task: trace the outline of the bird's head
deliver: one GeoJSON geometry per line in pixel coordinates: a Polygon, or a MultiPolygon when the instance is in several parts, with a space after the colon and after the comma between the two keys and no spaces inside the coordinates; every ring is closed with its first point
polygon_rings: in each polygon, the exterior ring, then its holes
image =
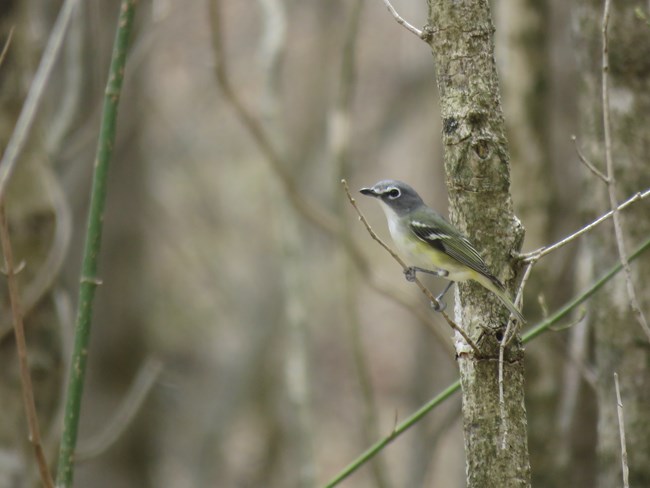
{"type": "Polygon", "coordinates": [[[406,214],[424,203],[416,191],[409,185],[400,181],[394,180],[382,180],[371,187],[359,189],[361,194],[377,198],[385,205],[399,216],[406,214]]]}

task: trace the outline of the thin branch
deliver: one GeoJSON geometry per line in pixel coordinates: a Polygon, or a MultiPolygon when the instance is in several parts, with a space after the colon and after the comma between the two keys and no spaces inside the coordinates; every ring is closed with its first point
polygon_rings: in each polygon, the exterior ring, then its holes
{"type": "Polygon", "coordinates": [[[399,15],[399,14],[396,10],[392,5],[389,0],[383,0],[383,2],[391,14],[399,25],[401,25],[409,31],[424,41],[427,37],[427,33],[419,29],[412,25],[399,15]]]}
{"type": "Polygon", "coordinates": [[[105,92],[101,125],[94,170],[86,235],[81,273],[72,365],[69,375],[64,422],[64,428],[61,440],[58,464],[57,488],[71,488],[73,479],[75,454],[82,396],[87,362],[89,340],[94,298],[97,286],[100,282],[97,275],[103,225],[103,216],[107,191],[108,171],[115,143],[117,115],[120,96],[125,71],[126,57],[137,0],[121,0],[120,11],[108,79],[105,92]]]}
{"type": "MultiPolygon", "coordinates": [[[[418,422],[432,410],[460,389],[460,380],[456,380],[431,400],[403,422],[394,428],[390,434],[374,444],[328,482],[325,488],[332,488],[340,483],[356,471],[412,426],[418,422]]],[[[622,269],[622,265],[618,263],[602,276],[586,290],[559,309],[553,315],[539,323],[522,336],[522,341],[525,345],[546,331],[554,324],[565,317],[576,307],[591,297],[599,290],[622,269]]],[[[650,248],[650,238],[637,248],[629,257],[631,262],[650,248]]]]}
{"type": "Polygon", "coordinates": [[[619,431],[621,447],[621,459],[623,483],[624,488],[629,488],[629,474],[628,459],[626,445],[625,432],[623,408],[618,377],[618,373],[614,372],[614,377],[617,405],[617,412],[619,427],[619,431]]]}
{"type": "Polygon", "coordinates": [[[564,324],[560,324],[552,327],[553,332],[558,332],[570,329],[579,324],[584,320],[587,314],[585,309],[578,310],[578,317],[572,318],[568,322],[564,324]]]}
{"type": "MultiPolygon", "coordinates": [[[[622,264],[619,262],[606,273],[602,276],[587,290],[562,307],[539,324],[529,330],[522,338],[523,342],[527,342],[557,323],[576,307],[584,302],[589,298],[614,276],[622,270],[622,264]]],[[[629,258],[630,262],[637,258],[643,253],[650,248],[650,238],[641,244],[634,252],[630,254],[629,258]]]]}
{"type": "Polygon", "coordinates": [[[615,236],[620,260],[623,266],[626,283],[626,287],[631,309],[644,332],[650,342],[650,326],[638,302],[625,247],[625,241],[620,216],[617,209],[618,205],[616,194],[616,182],[614,172],[612,149],[608,74],[609,70],[608,39],[608,29],[611,0],[605,0],[602,25],[602,102],[606,168],[607,172],[607,186],[614,226],[615,236]]]}
{"type": "Polygon", "coordinates": [[[58,56],[71,15],[78,0],[66,0],[60,10],[44,51],[39,65],[22,108],[14,129],[0,161],[0,201],[2,201],[5,193],[8,181],[25,144],[53,67],[58,56]]]}
{"type": "MultiPolygon", "coordinates": [[[[532,273],[532,270],[537,261],[532,262],[528,263],[516,293],[514,304],[521,310],[523,306],[524,289],[532,273]]],[[[521,324],[519,321],[509,321],[508,326],[501,341],[504,345],[504,347],[508,345],[515,336],[521,324]],[[514,323],[517,327],[513,328],[509,327],[514,323]]]]}
{"type": "MultiPolygon", "coordinates": [[[[55,230],[45,259],[35,272],[32,279],[24,285],[21,295],[24,315],[28,315],[33,308],[42,298],[45,293],[50,290],[62,266],[68,251],[73,226],[71,210],[66,196],[52,169],[47,165],[42,165],[37,168],[40,173],[39,177],[43,179],[45,188],[55,219],[55,230]]],[[[2,320],[0,324],[0,341],[7,334],[11,332],[11,324],[2,320]]],[[[14,272],[18,274],[19,268],[14,272]]]]}
{"type": "MultiPolygon", "coordinates": [[[[405,272],[408,270],[408,266],[391,248],[380,239],[370,226],[365,217],[359,209],[354,198],[350,194],[349,188],[345,179],[341,181],[349,201],[357,213],[359,218],[366,228],[371,237],[383,247],[402,267],[405,272]]],[[[474,351],[478,357],[480,354],[480,350],[476,344],[469,337],[462,328],[457,325],[443,310],[438,310],[445,319],[452,329],[459,333],[465,341],[474,351]]],[[[436,298],[428,288],[424,286],[417,276],[413,279],[422,292],[438,309],[442,308],[436,298]]]]}
{"type": "Polygon", "coordinates": [[[0,66],[2,65],[7,54],[13,38],[13,35],[15,26],[12,26],[9,31],[7,38],[0,54],[0,66]]]}
{"type": "Polygon", "coordinates": [[[13,254],[5,214],[4,203],[0,200],[0,237],[6,270],[13,320],[20,371],[23,400],[29,431],[29,439],[34,449],[42,483],[47,488],[53,488],[54,484],[42,445],[40,432],[34,397],[33,387],[30,374],[28,356],[24,330],[23,315],[18,288],[15,276],[13,254]]]}
{"type": "Polygon", "coordinates": [[[502,437],[501,446],[502,450],[506,449],[507,445],[508,430],[507,415],[504,393],[504,379],[503,375],[504,369],[504,361],[506,337],[507,337],[511,327],[512,321],[509,321],[505,332],[499,345],[498,372],[499,401],[501,436],[502,437]]]}
{"type": "Polygon", "coordinates": [[[592,164],[586,157],[579,148],[576,136],[572,134],[571,139],[574,143],[575,149],[580,161],[596,176],[601,179],[605,184],[609,183],[608,177],[592,164]]]}
{"type": "MultiPolygon", "coordinates": [[[[503,429],[502,434],[502,444],[501,448],[505,449],[507,444],[508,428],[508,423],[506,422],[507,412],[504,394],[504,364],[505,348],[517,334],[519,321],[515,320],[509,320],[505,331],[499,345],[498,381],[499,393],[499,402],[501,425],[503,429]]],[[[514,303],[521,309],[523,302],[523,291],[528,280],[535,262],[530,262],[527,266],[517,291],[514,303]]]]}
{"type": "Polygon", "coordinates": [[[76,461],[82,462],[98,456],[103,453],[114,444],[124,433],[140,410],[151,390],[155,384],[162,371],[162,362],[156,359],[149,358],[141,366],[126,395],[111,418],[100,433],[88,440],[80,443],[76,457],[76,461]]]}
{"type": "MultiPolygon", "coordinates": [[[[533,262],[562,247],[569,243],[575,239],[590,231],[614,215],[614,211],[610,210],[589,224],[583,227],[574,233],[552,245],[547,247],[543,247],[531,252],[519,255],[519,259],[524,263],[533,262]]],[[[615,208],[617,212],[622,210],[634,203],[650,196],[650,189],[636,193],[615,208]]]]}
{"type": "Polygon", "coordinates": [[[456,391],[460,390],[460,380],[456,380],[405,420],[394,427],[390,434],[374,444],[327,483],[324,488],[333,488],[344,480],[357,470],[381,451],[394,440],[418,422],[434,408],[453,395],[456,391]]]}

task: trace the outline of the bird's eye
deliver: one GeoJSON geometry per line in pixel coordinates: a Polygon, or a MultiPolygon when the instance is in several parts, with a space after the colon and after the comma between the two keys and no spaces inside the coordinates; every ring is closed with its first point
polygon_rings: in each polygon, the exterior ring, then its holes
{"type": "Polygon", "coordinates": [[[387,192],[387,194],[390,199],[394,199],[398,198],[401,194],[400,190],[396,188],[393,188],[387,192]]]}

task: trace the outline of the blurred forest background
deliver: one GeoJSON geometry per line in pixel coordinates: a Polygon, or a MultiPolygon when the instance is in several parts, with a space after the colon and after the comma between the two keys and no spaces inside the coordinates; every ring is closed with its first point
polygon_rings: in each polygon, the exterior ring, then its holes
{"type": "MultiPolygon", "coordinates": [[[[396,264],[364,231],[347,201],[339,180],[346,177],[353,191],[387,177],[413,183],[429,204],[445,213],[447,205],[433,60],[428,46],[398,25],[379,0],[223,2],[216,17],[213,1],[148,0],[140,2],[120,110],[117,147],[111,169],[103,248],[82,419],[76,487],[301,487],[322,485],[367,447],[458,377],[450,331],[396,264]],[[238,118],[228,87],[253,117],[253,130],[238,118]],[[261,127],[272,147],[264,147],[254,132],[261,127]],[[122,409],[133,418],[112,417],[122,409]]],[[[26,263],[20,276],[27,315],[27,337],[42,428],[53,460],[60,430],[62,386],[70,344],[89,191],[102,100],[119,2],[80,1],[34,128],[9,187],[7,205],[16,257],[26,263]]],[[[605,187],[580,164],[571,135],[601,165],[597,144],[583,134],[580,116],[598,120],[599,93],[585,88],[585,71],[597,81],[599,66],[588,61],[589,46],[599,46],[599,31],[587,29],[584,19],[603,8],[599,2],[497,0],[493,4],[497,56],[512,162],[512,191],[517,213],[526,229],[525,252],[556,241],[607,210],[591,197],[605,187]]],[[[576,311],[576,324],[542,336],[527,347],[527,404],[533,487],[594,486],[597,469],[597,399],[591,312],[576,311]]],[[[342,486],[367,487],[465,486],[465,468],[458,394],[401,437],[342,486]]],[[[61,3],[53,0],[12,0],[0,2],[0,42],[14,27],[12,44],[0,72],[0,141],[6,146],[61,3]]],[[[7,297],[0,301],[0,487],[31,486],[37,478],[27,439],[7,297]]],[[[564,303],[595,279],[584,243],[577,241],[539,262],[526,291],[525,312],[531,323],[564,303]]],[[[395,0],[397,11],[416,26],[426,23],[427,2],[395,0]]],[[[359,204],[378,234],[388,236],[378,205],[359,199],[359,204]]],[[[647,166],[619,191],[620,199],[649,186],[647,166]]],[[[645,33],[625,46],[648,55],[648,26],[637,18],[645,33]]],[[[628,125],[628,142],[648,128],[646,121],[628,125]]],[[[617,263],[615,250],[601,256],[596,271],[617,263]]],[[[647,291],[639,286],[640,302],[648,304],[647,291]]],[[[628,104],[612,93],[613,105],[628,104]]],[[[444,284],[431,278],[434,292],[444,284]]],[[[649,205],[640,203],[641,221],[649,205]]]]}

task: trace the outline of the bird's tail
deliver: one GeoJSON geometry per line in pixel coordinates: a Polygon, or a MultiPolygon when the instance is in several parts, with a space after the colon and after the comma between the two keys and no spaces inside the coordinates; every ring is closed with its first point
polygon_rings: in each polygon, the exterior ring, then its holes
{"type": "Polygon", "coordinates": [[[493,292],[499,299],[502,303],[523,325],[527,322],[521,313],[514,304],[508,295],[503,285],[496,278],[490,279],[491,278],[486,276],[481,280],[479,281],[483,286],[493,292]]]}

